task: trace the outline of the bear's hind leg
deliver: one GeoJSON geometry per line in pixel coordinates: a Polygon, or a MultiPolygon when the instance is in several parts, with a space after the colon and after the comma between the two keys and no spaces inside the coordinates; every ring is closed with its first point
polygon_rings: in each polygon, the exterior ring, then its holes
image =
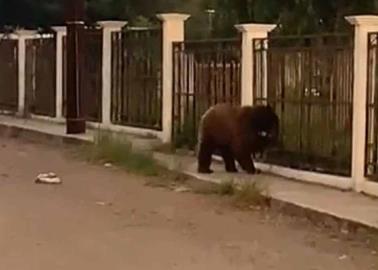
{"type": "Polygon", "coordinates": [[[210,174],[214,172],[210,169],[212,159],[212,155],[214,150],[214,146],[210,143],[205,142],[201,142],[199,146],[198,159],[198,171],[199,173],[210,174]]]}
{"type": "Polygon", "coordinates": [[[230,148],[231,147],[222,147],[221,150],[221,154],[225,164],[225,168],[227,172],[231,173],[235,173],[238,172],[238,171],[235,164],[235,160],[232,152],[230,148]]]}

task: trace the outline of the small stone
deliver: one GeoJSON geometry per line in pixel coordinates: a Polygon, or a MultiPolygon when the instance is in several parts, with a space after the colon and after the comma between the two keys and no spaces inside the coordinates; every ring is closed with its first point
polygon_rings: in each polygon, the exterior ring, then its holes
{"type": "Polygon", "coordinates": [[[377,251],[376,250],[372,250],[371,253],[373,255],[377,255],[377,251]]]}
{"type": "Polygon", "coordinates": [[[180,193],[186,193],[191,191],[189,188],[185,187],[178,187],[174,189],[175,192],[180,193]]]}
{"type": "Polygon", "coordinates": [[[261,206],[250,205],[249,208],[251,210],[256,211],[260,211],[261,210],[261,206]]]}
{"type": "Polygon", "coordinates": [[[101,206],[105,206],[108,204],[105,202],[100,201],[95,203],[98,205],[101,206]]]}
{"type": "Polygon", "coordinates": [[[344,260],[348,258],[348,256],[344,254],[344,255],[341,256],[337,259],[341,260],[344,260]]]}
{"type": "Polygon", "coordinates": [[[104,166],[106,168],[111,168],[114,166],[110,163],[105,163],[104,166]]]}

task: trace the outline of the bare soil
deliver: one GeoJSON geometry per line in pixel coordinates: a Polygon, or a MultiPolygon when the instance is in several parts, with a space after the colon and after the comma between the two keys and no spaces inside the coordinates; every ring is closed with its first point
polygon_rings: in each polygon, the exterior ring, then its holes
{"type": "Polygon", "coordinates": [[[37,270],[82,269],[140,270],[144,269],[165,270],[169,269],[224,270],[236,269],[279,270],[378,270],[378,258],[375,250],[364,242],[338,238],[311,225],[289,217],[273,215],[268,212],[240,211],[232,207],[226,199],[215,196],[173,192],[162,188],[154,188],[145,185],[146,179],[117,169],[92,165],[68,156],[65,150],[18,140],[1,138],[0,151],[0,270],[37,270]],[[53,171],[63,180],[63,184],[54,186],[35,184],[34,180],[38,174],[53,171]]]}

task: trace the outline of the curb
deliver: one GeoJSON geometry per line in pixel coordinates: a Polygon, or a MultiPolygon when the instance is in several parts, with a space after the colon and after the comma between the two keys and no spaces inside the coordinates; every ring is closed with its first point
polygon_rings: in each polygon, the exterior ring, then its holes
{"type": "Polygon", "coordinates": [[[15,138],[19,138],[23,139],[27,141],[42,143],[50,145],[74,145],[91,144],[92,142],[84,139],[73,136],[58,135],[44,132],[10,125],[6,124],[0,123],[0,136],[4,137],[15,138]]]}

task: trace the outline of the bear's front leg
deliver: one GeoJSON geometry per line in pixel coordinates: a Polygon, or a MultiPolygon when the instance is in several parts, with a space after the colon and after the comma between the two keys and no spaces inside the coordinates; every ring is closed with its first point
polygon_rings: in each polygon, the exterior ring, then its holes
{"type": "Polygon", "coordinates": [[[243,170],[249,174],[256,174],[260,173],[260,170],[257,170],[255,167],[250,153],[245,153],[241,152],[236,155],[237,160],[243,170]]]}

